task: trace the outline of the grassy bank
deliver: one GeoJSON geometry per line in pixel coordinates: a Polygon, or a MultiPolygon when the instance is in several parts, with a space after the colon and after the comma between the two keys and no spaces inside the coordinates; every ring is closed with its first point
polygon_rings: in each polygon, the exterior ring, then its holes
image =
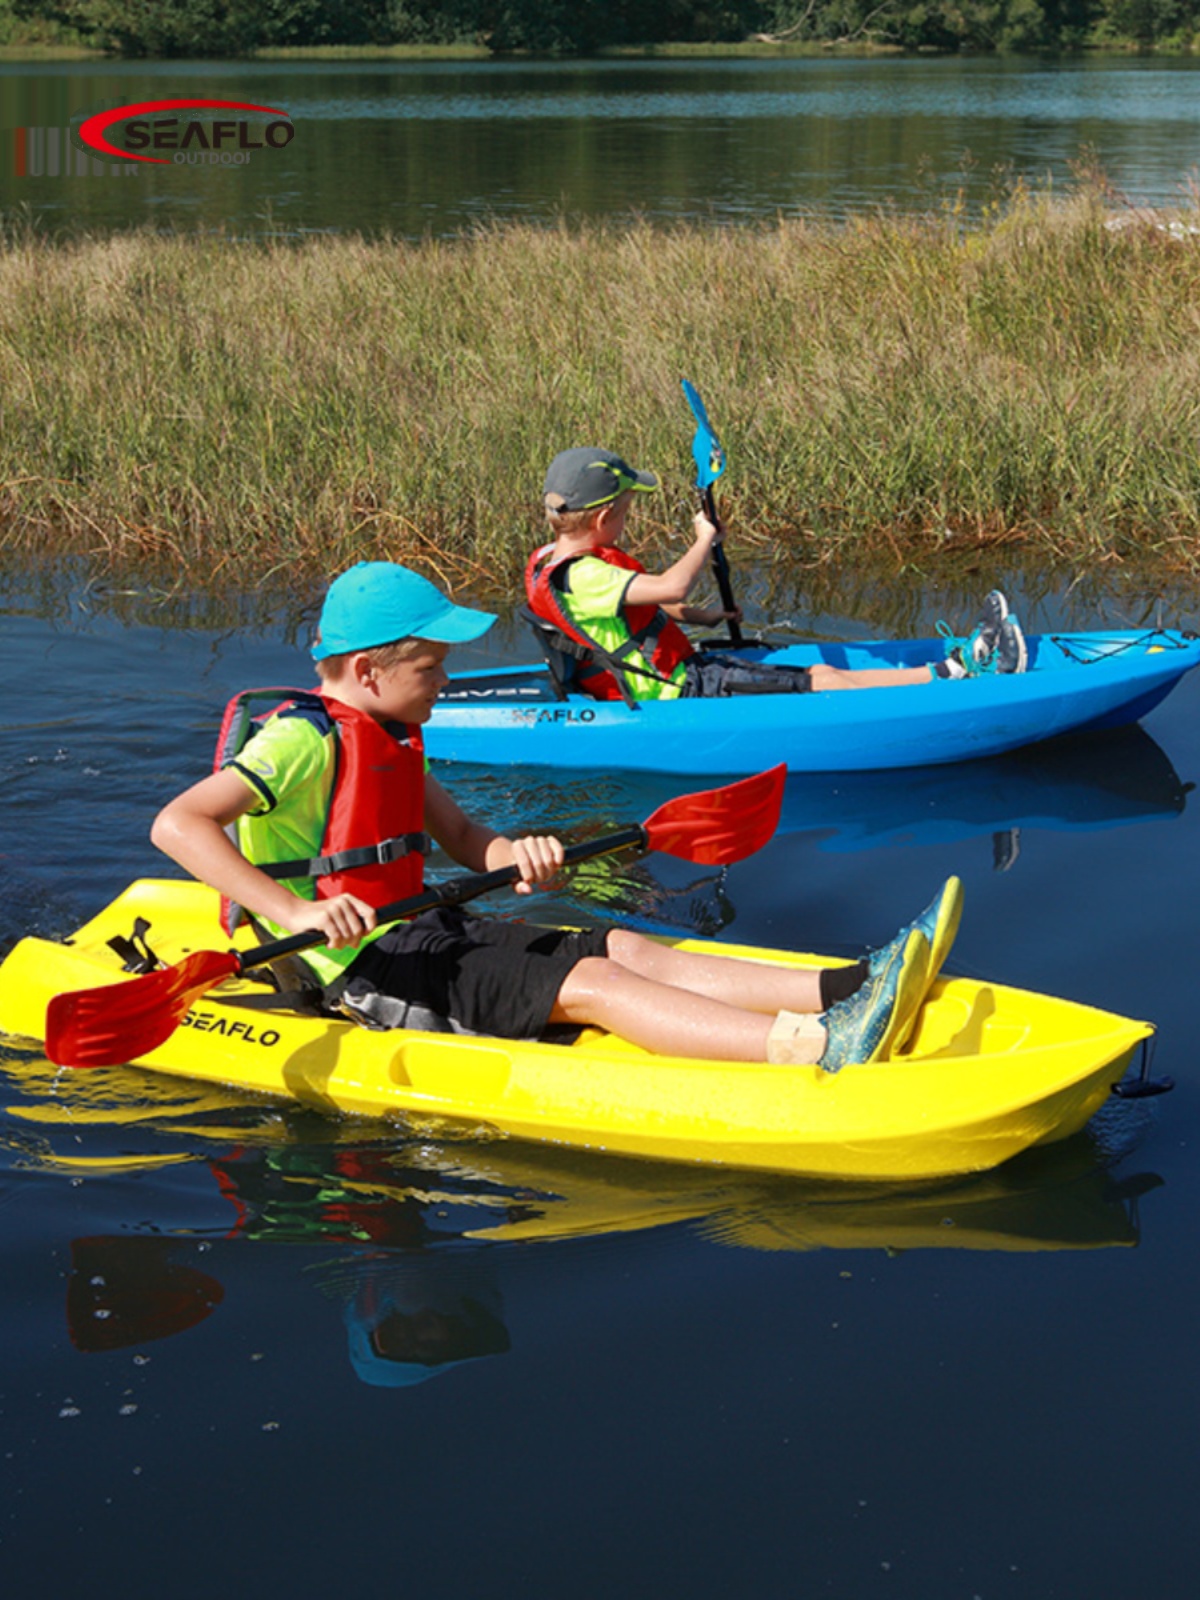
{"type": "Polygon", "coordinates": [[[739,230],[502,227],[453,242],[397,243],[326,237],[297,245],[141,234],[65,243],[12,231],[0,251],[0,547],[99,551],[118,565],[161,563],[194,581],[310,576],[374,554],[415,561],[453,586],[511,588],[537,529],[539,489],[547,457],[571,443],[607,443],[661,472],[666,490],[640,518],[645,541],[674,539],[691,514],[691,419],[678,390],[681,374],[696,382],[725,441],[730,469],[720,488],[739,552],[791,565],[884,557],[892,566],[929,565],[984,546],[1074,568],[1123,563],[1194,575],[1200,568],[1200,238],[1139,214],[1113,220],[1096,192],[1057,202],[1021,195],[975,229],[951,215],[739,230]]]}

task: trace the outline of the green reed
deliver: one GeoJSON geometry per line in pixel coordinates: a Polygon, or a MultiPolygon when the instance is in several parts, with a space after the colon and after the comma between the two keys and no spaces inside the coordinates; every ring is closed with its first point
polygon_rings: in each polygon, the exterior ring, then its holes
{"type": "Polygon", "coordinates": [[[510,588],[539,527],[539,489],[548,457],[573,443],[605,444],[660,472],[666,491],[640,513],[645,543],[677,542],[693,511],[690,419],[679,377],[694,380],[726,445],[729,467],[717,490],[737,549],[761,563],[808,566],[884,557],[902,567],[997,544],[1038,560],[1077,566],[1137,562],[1184,573],[1200,570],[1200,233],[1200,213],[1115,213],[1095,186],[1063,200],[1018,191],[976,224],[952,206],[929,216],[878,215],[839,226],[784,221],[770,227],[494,226],[448,242],[322,237],[300,243],[144,233],[62,242],[13,226],[0,243],[0,546],[95,552],[117,565],[159,561],[193,582],[260,582],[336,570],[355,559],[383,555],[416,562],[451,586],[510,588]]]}

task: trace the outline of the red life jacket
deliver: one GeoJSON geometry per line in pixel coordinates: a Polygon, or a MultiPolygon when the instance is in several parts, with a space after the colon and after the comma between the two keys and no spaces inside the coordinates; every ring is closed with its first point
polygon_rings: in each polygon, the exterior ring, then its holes
{"type": "Polygon", "coordinates": [[[683,629],[658,606],[649,604],[631,605],[622,602],[617,620],[627,629],[627,639],[614,651],[608,651],[569,616],[560,598],[568,566],[586,554],[635,574],[646,572],[644,565],[626,551],[606,546],[550,561],[554,546],[549,543],[532,552],[525,571],[526,593],[531,611],[592,652],[594,659],[583,664],[575,676],[580,689],[595,698],[603,700],[638,698],[629,681],[647,673],[623,659],[637,651],[650,663],[655,679],[669,682],[676,667],[695,653],[683,629]]]}
{"type": "MultiPolygon", "coordinates": [[[[422,888],[424,857],[433,846],[424,830],[424,750],[419,726],[385,724],[335,699],[314,692],[270,689],[243,691],[228,703],[218,739],[213,770],[229,765],[268,715],[304,717],[324,736],[336,740],[334,781],[317,858],[253,863],[274,879],[315,878],[317,899],[350,891],[375,907],[419,893],[422,888]]],[[[229,933],[240,918],[240,909],[222,900],[222,922],[229,933]]]]}

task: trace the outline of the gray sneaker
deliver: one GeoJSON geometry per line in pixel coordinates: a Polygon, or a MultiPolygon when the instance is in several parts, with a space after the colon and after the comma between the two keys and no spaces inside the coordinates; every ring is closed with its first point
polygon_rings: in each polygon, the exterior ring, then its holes
{"type": "Polygon", "coordinates": [[[1001,622],[995,658],[995,670],[1001,674],[1022,673],[1027,670],[1027,648],[1024,635],[1016,616],[1010,613],[1001,622]]]}
{"type": "Polygon", "coordinates": [[[981,668],[986,668],[996,651],[1001,637],[1002,627],[1009,614],[1008,601],[1000,590],[992,590],[985,596],[975,630],[967,642],[967,648],[974,662],[981,668]]]}
{"type": "Polygon", "coordinates": [[[975,677],[997,670],[996,654],[1004,623],[1009,614],[1008,602],[1000,590],[992,590],[985,596],[977,623],[973,631],[965,638],[956,636],[948,624],[943,621],[937,622],[937,630],[946,643],[946,659],[955,662],[959,670],[954,676],[975,677]]]}
{"type": "Polygon", "coordinates": [[[907,1032],[926,992],[930,957],[930,944],[921,930],[912,927],[903,941],[893,941],[886,958],[853,995],[832,1005],[822,1018],[828,1039],[819,1064],[824,1072],[833,1074],[849,1063],[868,1063],[888,1056],[900,1035],[907,1032]]]}

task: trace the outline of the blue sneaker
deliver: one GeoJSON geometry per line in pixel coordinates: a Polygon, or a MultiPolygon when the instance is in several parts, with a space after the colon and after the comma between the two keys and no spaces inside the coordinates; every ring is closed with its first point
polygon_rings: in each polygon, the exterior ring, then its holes
{"type": "Polygon", "coordinates": [[[931,953],[929,979],[930,986],[936,980],[956,938],[960,926],[964,900],[963,884],[957,876],[950,876],[930,904],[915,921],[914,925],[924,933],[929,943],[931,953]]]}
{"type": "Polygon", "coordinates": [[[929,905],[910,923],[901,928],[891,941],[869,952],[866,957],[871,975],[877,974],[890,960],[895,950],[902,947],[909,933],[916,928],[924,934],[930,947],[930,982],[936,978],[952,946],[960,924],[963,905],[963,886],[958,876],[950,876],[929,905]]]}
{"type": "Polygon", "coordinates": [[[924,991],[905,1028],[899,1031],[893,1042],[893,1051],[900,1051],[907,1045],[919,1013],[953,945],[961,920],[963,905],[963,886],[958,876],[950,876],[923,912],[885,945],[868,953],[868,971],[874,976],[885,968],[897,949],[902,949],[913,930],[921,931],[928,943],[930,955],[924,991]]]}
{"type": "Polygon", "coordinates": [[[931,948],[923,932],[915,927],[909,929],[903,942],[893,941],[888,955],[854,995],[831,1006],[821,1019],[826,1029],[826,1046],[818,1065],[827,1073],[834,1074],[849,1063],[866,1063],[881,1059],[892,1052],[900,1035],[910,1029],[926,989],[931,948]]]}

